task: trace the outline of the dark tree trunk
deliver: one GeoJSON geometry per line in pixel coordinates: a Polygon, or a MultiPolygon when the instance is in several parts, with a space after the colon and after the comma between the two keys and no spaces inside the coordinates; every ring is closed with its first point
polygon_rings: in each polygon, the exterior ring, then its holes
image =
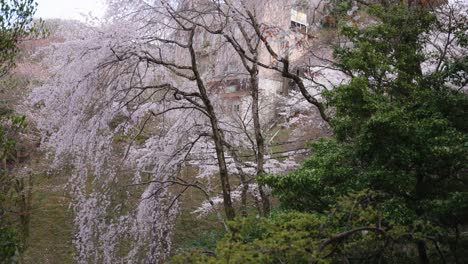
{"type": "MultiPolygon", "coordinates": [[[[264,168],[265,144],[261,128],[259,110],[259,88],[258,69],[258,65],[254,63],[251,70],[250,75],[250,81],[252,101],[252,116],[254,125],[254,129],[257,148],[256,151],[257,173],[257,177],[265,173],[264,168]]],[[[270,211],[270,204],[269,195],[265,191],[265,186],[259,183],[259,190],[262,201],[263,215],[265,216],[269,215],[270,211]]]]}
{"type": "Polygon", "coordinates": [[[191,66],[194,74],[201,99],[209,116],[212,132],[212,136],[215,146],[216,153],[223,196],[223,203],[227,219],[232,221],[235,217],[235,211],[232,203],[230,183],[229,182],[229,176],[226,164],[223,142],[224,142],[223,134],[219,126],[219,122],[216,115],[214,108],[210,100],[205,86],[198,69],[196,54],[193,45],[193,41],[195,30],[193,27],[190,34],[188,46],[191,58],[191,66]]]}
{"type": "Polygon", "coordinates": [[[417,243],[419,259],[419,263],[422,264],[428,264],[430,263],[429,259],[427,255],[426,247],[426,243],[424,241],[420,240],[417,243]]]}
{"type": "Polygon", "coordinates": [[[247,207],[247,198],[249,186],[248,182],[247,182],[244,174],[242,172],[240,176],[241,180],[242,187],[241,200],[241,215],[242,217],[246,217],[248,216],[247,207]]]}

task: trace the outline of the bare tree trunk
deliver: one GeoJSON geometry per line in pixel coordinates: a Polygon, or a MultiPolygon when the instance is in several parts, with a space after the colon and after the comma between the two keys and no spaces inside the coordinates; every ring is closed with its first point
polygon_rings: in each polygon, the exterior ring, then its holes
{"type": "Polygon", "coordinates": [[[254,203],[256,210],[257,208],[258,215],[262,215],[262,210],[259,199],[258,198],[256,194],[254,193],[252,193],[252,198],[254,199],[254,203]]]}
{"type": "Polygon", "coordinates": [[[19,209],[20,213],[19,214],[21,230],[21,239],[24,247],[23,250],[27,247],[27,240],[29,236],[30,224],[31,203],[32,197],[32,176],[29,174],[28,183],[27,187],[25,184],[24,178],[19,178],[15,180],[15,184],[14,186],[17,193],[19,197],[18,201],[19,209]]]}
{"type": "MultiPolygon", "coordinates": [[[[210,118],[212,129],[213,135],[213,139],[215,143],[215,147],[219,170],[221,184],[222,188],[223,196],[224,207],[227,219],[232,221],[235,217],[235,211],[232,204],[231,191],[228,172],[225,159],[224,152],[223,143],[222,145],[223,139],[222,134],[219,128],[218,120],[214,115],[210,118]]],[[[213,108],[210,103],[210,107],[207,107],[210,115],[214,114],[213,108]]]]}
{"type": "MultiPolygon", "coordinates": [[[[258,53],[259,46],[261,39],[250,36],[241,23],[237,22],[238,27],[250,53],[251,57],[246,54],[246,50],[239,46],[239,42],[235,40],[235,36],[224,35],[224,36],[238,54],[245,68],[249,72],[250,78],[249,78],[252,101],[252,106],[251,110],[254,126],[255,142],[257,170],[256,175],[257,177],[265,173],[264,169],[265,143],[262,133],[259,110],[259,85],[258,68],[259,66],[258,53]]],[[[265,187],[257,181],[262,205],[262,215],[265,216],[269,215],[271,209],[269,196],[265,191],[265,187]]]]}
{"type": "MultiPolygon", "coordinates": [[[[258,69],[258,65],[254,62],[250,73],[250,81],[252,100],[252,115],[257,148],[256,154],[257,170],[257,177],[265,173],[264,168],[265,145],[264,140],[261,129],[260,119],[259,112],[259,88],[258,69]]],[[[269,215],[270,211],[270,206],[269,195],[265,192],[263,184],[258,183],[260,195],[262,199],[263,215],[265,216],[269,215]]]]}
{"type": "Polygon", "coordinates": [[[249,185],[245,177],[245,174],[241,172],[240,177],[242,186],[241,199],[241,215],[242,217],[246,217],[248,216],[247,207],[247,197],[249,186],[249,185]]]}
{"type": "Polygon", "coordinates": [[[190,34],[188,46],[191,58],[192,70],[196,79],[197,86],[200,93],[201,100],[202,100],[210,120],[213,140],[215,144],[215,149],[218,162],[219,171],[223,197],[223,202],[226,216],[228,220],[233,220],[235,217],[235,211],[232,204],[230,183],[229,182],[229,176],[225,160],[223,143],[224,139],[214,108],[210,100],[205,86],[198,69],[196,53],[193,47],[193,41],[195,30],[193,27],[190,34]]]}

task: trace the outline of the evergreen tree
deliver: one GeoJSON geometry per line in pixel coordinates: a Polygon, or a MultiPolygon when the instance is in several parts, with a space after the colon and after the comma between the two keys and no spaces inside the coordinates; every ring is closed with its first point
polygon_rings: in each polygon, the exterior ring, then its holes
{"type": "MultiPolygon", "coordinates": [[[[468,130],[468,97],[462,92],[467,81],[452,82],[466,77],[467,56],[452,57],[441,54],[435,61],[444,61],[444,66],[432,71],[423,69],[423,65],[430,65],[435,55],[424,52],[431,39],[430,31],[443,23],[434,14],[422,8],[394,5],[387,8],[372,6],[368,12],[379,20],[378,24],[362,29],[346,25],[341,32],[352,44],[336,48],[335,53],[340,68],[353,76],[349,84],[342,85],[327,94],[328,104],[336,111],[331,123],[335,138],[322,140],[312,144],[313,154],[299,170],[285,177],[272,176],[265,179],[282,201],[285,207],[313,212],[324,212],[335,207],[337,198],[354,192],[369,189],[381,195],[376,201],[387,222],[405,226],[415,226],[419,223],[427,223],[419,238],[411,237],[417,246],[420,262],[428,262],[427,244],[433,240],[448,246],[453,261],[461,261],[462,254],[456,251],[460,246],[460,229],[468,222],[468,186],[467,182],[468,130]]],[[[456,24],[456,28],[450,28],[457,36],[456,41],[461,49],[466,48],[466,24],[456,24]]]]}

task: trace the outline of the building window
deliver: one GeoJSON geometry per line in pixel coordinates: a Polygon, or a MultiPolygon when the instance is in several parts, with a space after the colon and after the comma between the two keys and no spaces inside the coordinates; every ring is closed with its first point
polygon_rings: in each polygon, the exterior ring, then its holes
{"type": "Polygon", "coordinates": [[[291,23],[290,27],[293,31],[298,32],[303,34],[307,34],[307,27],[304,25],[297,23],[293,21],[291,21],[291,23]]]}
{"type": "Polygon", "coordinates": [[[306,34],[307,32],[307,24],[308,26],[307,20],[307,16],[305,13],[292,9],[291,12],[291,26],[290,24],[291,29],[301,33],[306,34]]]}
{"type": "Polygon", "coordinates": [[[239,112],[240,112],[240,105],[238,104],[234,104],[234,111],[239,112]]]}

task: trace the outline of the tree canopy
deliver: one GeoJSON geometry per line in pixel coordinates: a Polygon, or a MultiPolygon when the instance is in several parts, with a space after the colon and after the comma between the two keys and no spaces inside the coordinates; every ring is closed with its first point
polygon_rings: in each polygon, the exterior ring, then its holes
{"type": "Polygon", "coordinates": [[[23,38],[36,31],[32,24],[37,5],[34,0],[1,0],[0,3],[0,76],[4,75],[14,64],[14,58],[18,51],[18,42],[23,38]]]}

